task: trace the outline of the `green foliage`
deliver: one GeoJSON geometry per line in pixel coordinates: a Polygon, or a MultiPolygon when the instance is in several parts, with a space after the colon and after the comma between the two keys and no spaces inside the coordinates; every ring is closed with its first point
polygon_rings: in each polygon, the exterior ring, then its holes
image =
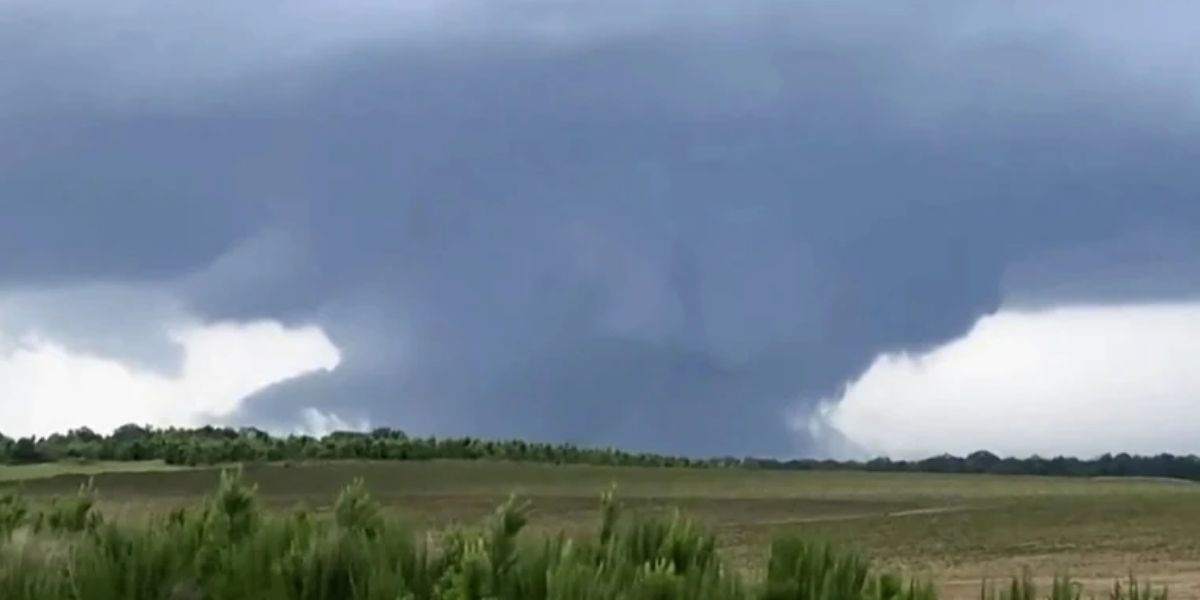
{"type": "Polygon", "coordinates": [[[1140,476],[1200,480],[1200,457],[1163,454],[1153,456],[1105,455],[1089,460],[1065,457],[1002,458],[983,450],[964,457],[945,455],[913,461],[879,458],[865,462],[804,459],[744,458],[724,457],[703,459],[621,451],[613,448],[583,448],[570,443],[554,444],[515,440],[484,440],[476,438],[414,438],[397,429],[380,428],[368,433],[340,431],[318,438],[300,435],[275,437],[255,428],[202,427],[191,429],[170,428],[160,429],[129,424],[104,437],[84,427],[42,438],[10,439],[0,434],[0,463],[17,464],[62,461],[116,460],[121,461],[161,460],[172,465],[198,466],[243,463],[318,460],[372,460],[409,461],[438,459],[526,461],[542,463],[704,468],[729,467],[777,470],[856,470],[894,472],[971,473],[1100,477],[1105,476],[1140,476]]]}
{"type": "MultiPolygon", "coordinates": [[[[813,600],[817,599],[844,600],[867,597],[870,570],[867,562],[855,553],[837,549],[829,545],[791,538],[776,540],[772,545],[767,574],[766,590],[764,596],[765,600],[813,600]]],[[[878,585],[878,591],[891,591],[891,586],[878,585]]]]}
{"type": "Polygon", "coordinates": [[[252,534],[257,526],[260,518],[255,486],[245,483],[239,470],[226,470],[221,472],[221,478],[216,493],[208,500],[205,512],[209,531],[230,542],[236,542],[252,534]]]}
{"type": "Polygon", "coordinates": [[[1134,576],[1130,575],[1127,581],[1127,585],[1123,586],[1121,581],[1114,582],[1114,586],[1109,596],[1110,600],[1168,600],[1168,593],[1166,588],[1155,588],[1148,583],[1139,582],[1134,576]]]}
{"type": "Polygon", "coordinates": [[[24,524],[29,513],[28,505],[19,490],[8,490],[0,495],[0,541],[6,540],[20,527],[24,524]]]}
{"type": "Polygon", "coordinates": [[[298,435],[277,438],[255,428],[232,429],[207,426],[193,429],[168,428],[160,429],[130,424],[119,428],[106,437],[83,427],[43,438],[22,438],[15,441],[0,435],[0,462],[11,464],[63,461],[113,460],[118,461],[161,460],[173,465],[199,466],[268,461],[337,460],[383,460],[480,459],[603,465],[633,465],[667,467],[705,467],[737,464],[737,460],[727,459],[705,461],[646,453],[636,453],[607,448],[582,448],[572,444],[552,444],[513,440],[483,440],[475,438],[412,438],[400,430],[380,428],[368,433],[337,431],[320,438],[298,435]]]}
{"type": "Polygon", "coordinates": [[[96,494],[93,481],[90,477],[86,482],[81,485],[75,496],[62,499],[53,499],[46,511],[39,515],[36,530],[44,527],[53,532],[67,532],[74,533],[86,531],[93,531],[100,525],[102,520],[100,514],[95,510],[96,494]]]}
{"type": "Polygon", "coordinates": [[[337,499],[334,510],[337,525],[345,529],[370,535],[376,534],[380,531],[382,524],[379,505],[372,499],[362,479],[357,477],[351,484],[341,491],[337,499]]]}
{"type": "MultiPolygon", "coordinates": [[[[1011,579],[1006,586],[998,587],[985,582],[981,592],[981,600],[1038,600],[1037,587],[1030,574],[1026,572],[1022,576],[1011,579]]],[[[1080,591],[1070,589],[1070,578],[1060,577],[1054,580],[1050,600],[1065,600],[1070,599],[1074,600],[1078,597],[1070,594],[1080,591]]]]}
{"type": "Polygon", "coordinates": [[[84,427],[44,438],[10,439],[0,434],[0,463],[17,464],[62,461],[126,461],[161,460],[173,465],[199,466],[254,462],[290,462],[310,460],[375,460],[404,461],[442,459],[519,461],[576,464],[703,468],[730,467],[776,470],[856,470],[894,472],[976,473],[1095,477],[1139,476],[1200,480],[1200,457],[1163,454],[1153,456],[1105,455],[1089,460],[1066,457],[1003,458],[982,450],[963,457],[944,455],[913,461],[879,458],[868,461],[718,457],[703,459],[621,451],[610,448],[585,448],[570,444],[553,444],[514,440],[483,440],[475,438],[414,438],[397,429],[381,428],[368,433],[335,432],[320,438],[298,435],[277,438],[254,428],[237,429],[207,426],[193,429],[142,427],[131,423],[104,437],[84,427]]]}
{"type": "MultiPolygon", "coordinates": [[[[573,540],[563,535],[531,536],[524,532],[530,515],[530,504],[510,497],[478,529],[449,531],[436,542],[414,536],[396,520],[387,518],[359,480],[342,490],[329,519],[300,508],[289,513],[263,511],[253,487],[235,470],[224,472],[217,489],[203,504],[130,523],[103,522],[94,511],[95,490],[88,483],[72,498],[56,501],[43,516],[40,530],[24,529],[28,511],[19,495],[0,496],[0,521],[8,533],[0,543],[0,598],[15,600],[242,600],[752,600],[936,600],[931,586],[878,572],[858,553],[821,543],[785,537],[773,542],[763,583],[748,584],[722,566],[713,536],[678,514],[668,519],[638,517],[623,519],[611,491],[603,495],[597,535],[573,540]]],[[[981,596],[984,600],[1080,600],[1080,587],[1066,577],[1053,581],[1048,595],[1040,596],[1028,575],[1000,587],[984,585],[981,596]]],[[[1166,592],[1131,580],[1114,586],[1111,600],[1166,600],[1166,592]]]]}
{"type": "MultiPolygon", "coordinates": [[[[1039,595],[1037,587],[1030,574],[1026,572],[1023,576],[1011,579],[1006,585],[998,587],[985,582],[981,590],[981,600],[1081,600],[1085,598],[1082,587],[1079,583],[1066,576],[1055,577],[1051,582],[1049,595],[1039,595]]],[[[1108,600],[1168,600],[1167,588],[1155,588],[1148,583],[1140,582],[1131,575],[1126,582],[1116,581],[1108,596],[1108,600]]]]}
{"type": "MultiPolygon", "coordinates": [[[[43,529],[32,537],[0,545],[0,597],[8,599],[242,599],[454,599],[463,600],[616,599],[739,599],[755,597],[755,593],[720,566],[713,537],[677,515],[668,521],[643,518],[621,523],[611,493],[604,495],[600,533],[595,539],[571,540],[561,535],[537,539],[522,536],[529,517],[529,504],[510,497],[476,532],[451,531],[436,550],[384,516],[359,480],[341,492],[330,519],[322,519],[302,510],[276,517],[258,507],[254,488],[243,481],[238,471],[225,471],[217,489],[201,507],[177,510],[144,523],[104,523],[93,516],[94,491],[86,484],[74,498],[55,502],[43,529]]],[[[15,495],[4,506],[22,506],[15,495]]]]}
{"type": "Polygon", "coordinates": [[[608,544],[612,539],[619,516],[619,508],[615,500],[615,483],[609,490],[602,494],[601,499],[601,521],[599,535],[599,540],[602,545],[608,544]]]}

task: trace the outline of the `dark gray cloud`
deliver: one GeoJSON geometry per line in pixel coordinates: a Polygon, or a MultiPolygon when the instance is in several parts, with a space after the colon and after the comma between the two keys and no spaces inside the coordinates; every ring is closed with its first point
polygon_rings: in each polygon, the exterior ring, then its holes
{"type": "Polygon", "coordinates": [[[1172,35],[1165,11],[1138,27],[1167,33],[1141,45],[1122,33],[1115,4],[1093,15],[1019,5],[926,3],[899,12],[871,3],[850,6],[761,2],[735,10],[693,3],[521,3],[505,16],[474,3],[430,3],[402,16],[364,1],[335,15],[306,2],[270,15],[221,3],[201,22],[213,35],[188,34],[187,16],[159,9],[147,17],[104,13],[69,27],[24,4],[0,45],[21,67],[0,78],[0,204],[0,284],[38,287],[100,281],[157,286],[207,319],[264,317],[319,322],[346,354],[337,372],[281,385],[253,401],[245,418],[268,422],[303,404],[426,432],[532,436],[707,454],[818,452],[786,427],[785,416],[844,384],[881,351],[925,347],[961,333],[1008,297],[1050,302],[1186,296],[1196,291],[1193,244],[1200,222],[1192,81],[1164,65],[1186,65],[1187,38],[1172,35]],[[249,23],[293,44],[289,52],[260,40],[249,23]],[[76,34],[76,45],[60,50],[45,41],[52,32],[76,34]],[[1113,270],[1144,275],[1112,283],[1113,270]]]}

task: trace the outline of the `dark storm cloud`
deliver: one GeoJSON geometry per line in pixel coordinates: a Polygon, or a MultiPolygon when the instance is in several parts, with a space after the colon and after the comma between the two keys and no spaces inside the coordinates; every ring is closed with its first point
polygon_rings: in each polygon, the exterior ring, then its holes
{"type": "MultiPolygon", "coordinates": [[[[269,423],[307,405],[424,432],[522,435],[698,453],[814,451],[787,428],[785,416],[839,387],[882,350],[925,347],[956,335],[1010,296],[1086,300],[1097,285],[1053,286],[1064,275],[1103,272],[1069,257],[1084,247],[1140,273],[1188,261],[1200,218],[1192,109],[1181,102],[1194,82],[1131,68],[1174,57],[1162,39],[1133,53],[1123,40],[1088,34],[1070,15],[934,2],[899,12],[866,3],[845,9],[763,2],[735,11],[683,3],[529,4],[501,18],[470,2],[431,8],[424,21],[351,41],[260,14],[268,30],[311,45],[289,55],[218,28],[217,42],[183,45],[178,66],[161,54],[138,61],[102,42],[105,65],[22,40],[8,43],[24,61],[0,86],[8,99],[0,158],[0,282],[50,286],[79,280],[152,282],[209,318],[269,317],[320,323],[345,354],[336,373],[283,384],[254,400],[246,417],[269,423]],[[1147,239],[1166,256],[1149,257],[1147,239]]],[[[1146,281],[1104,284],[1104,297],[1145,297],[1146,281]]],[[[1188,295],[1198,287],[1186,268],[1155,294],[1188,295]]],[[[132,30],[180,23],[160,10],[132,30]]]]}

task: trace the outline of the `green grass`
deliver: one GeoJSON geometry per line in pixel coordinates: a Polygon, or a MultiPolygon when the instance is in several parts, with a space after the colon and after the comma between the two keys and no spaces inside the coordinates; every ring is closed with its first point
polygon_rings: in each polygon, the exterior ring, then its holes
{"type": "MultiPolygon", "coordinates": [[[[403,515],[416,529],[436,531],[455,524],[478,523],[513,491],[533,501],[529,529],[536,535],[560,530],[578,536],[593,531],[597,495],[614,483],[622,500],[634,510],[667,517],[675,507],[718,535],[718,550],[728,566],[753,578],[762,575],[771,540],[780,535],[828,541],[853,548],[888,569],[934,578],[967,597],[978,598],[980,578],[1007,578],[1028,566],[1044,588],[1053,573],[1070,572],[1093,590],[1110,587],[1112,578],[1132,571],[1171,583],[1179,597],[1200,597],[1200,485],[1170,481],[892,473],[665,469],[468,461],[352,462],[246,466],[245,477],[258,484],[262,502],[282,510],[302,502],[320,511],[329,511],[340,488],[361,477],[389,515],[403,515]]],[[[117,519],[135,519],[194,502],[217,485],[219,471],[203,470],[116,472],[95,475],[102,510],[117,519]]],[[[79,475],[62,475],[22,482],[27,494],[35,497],[73,492],[85,478],[79,475]]]]}

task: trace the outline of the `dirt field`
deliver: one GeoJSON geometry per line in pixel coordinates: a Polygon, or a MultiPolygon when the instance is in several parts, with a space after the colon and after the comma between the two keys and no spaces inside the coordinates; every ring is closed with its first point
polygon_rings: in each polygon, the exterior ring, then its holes
{"type": "MultiPolygon", "coordinates": [[[[536,509],[534,527],[585,533],[595,525],[598,495],[614,483],[623,502],[635,510],[660,511],[678,509],[717,530],[729,560],[749,572],[761,567],[771,536],[781,532],[797,532],[854,545],[886,565],[935,578],[952,597],[977,598],[981,578],[1007,578],[1027,568],[1040,577],[1067,572],[1101,590],[1132,571],[1155,582],[1171,584],[1172,597],[1200,599],[1200,485],[1163,480],[1101,480],[955,475],[681,470],[442,461],[423,463],[337,463],[246,467],[246,475],[258,483],[264,500],[281,508],[301,503],[316,508],[328,507],[340,487],[360,476],[386,505],[424,527],[476,522],[512,491],[532,499],[536,509]]],[[[127,519],[193,500],[214,488],[218,475],[216,470],[159,471],[150,464],[94,475],[107,513],[127,519]]],[[[70,493],[86,476],[42,472],[21,484],[30,495],[70,493]]],[[[0,482],[25,478],[23,472],[0,467],[0,482]]]]}

